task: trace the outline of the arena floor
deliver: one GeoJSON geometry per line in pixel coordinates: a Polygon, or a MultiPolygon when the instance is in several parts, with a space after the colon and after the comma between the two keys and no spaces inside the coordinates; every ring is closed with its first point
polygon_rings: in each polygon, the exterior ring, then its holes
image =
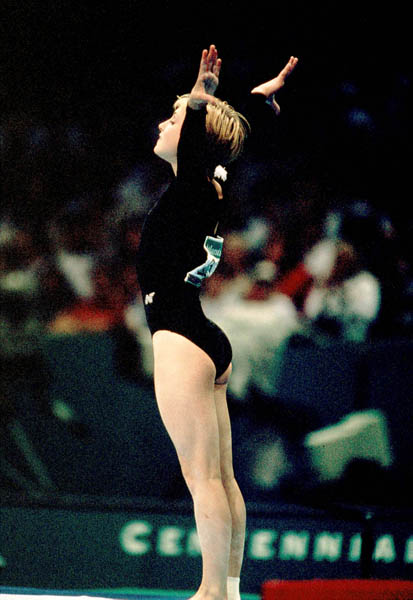
{"type": "MultiPolygon", "coordinates": [[[[85,600],[91,598],[95,600],[102,598],[106,600],[185,600],[189,598],[193,595],[194,591],[185,591],[138,589],[129,588],[113,589],[89,590],[50,590],[42,589],[22,588],[0,587],[0,600],[64,600],[85,600]]],[[[243,600],[259,600],[258,596],[250,594],[243,595],[243,600]]]]}

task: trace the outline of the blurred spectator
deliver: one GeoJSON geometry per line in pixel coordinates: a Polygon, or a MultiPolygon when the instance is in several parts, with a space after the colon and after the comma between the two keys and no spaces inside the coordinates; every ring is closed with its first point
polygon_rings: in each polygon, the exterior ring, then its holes
{"type": "Polygon", "coordinates": [[[100,208],[93,199],[86,198],[74,201],[62,211],[50,233],[55,236],[52,240],[54,254],[57,267],[68,283],[77,298],[91,298],[94,292],[93,288],[92,275],[94,267],[98,258],[110,252],[110,246],[108,236],[105,230],[105,224],[104,217],[100,208]]]}
{"type": "Polygon", "coordinates": [[[361,342],[367,339],[370,325],[374,322],[378,315],[380,306],[380,282],[371,272],[365,269],[360,255],[355,247],[345,241],[337,241],[332,253],[333,264],[327,277],[316,279],[304,302],[303,313],[311,322],[315,330],[351,341],[361,342]]]}
{"type": "Polygon", "coordinates": [[[102,261],[97,263],[92,273],[91,281],[93,288],[93,295],[88,298],[78,298],[69,306],[62,309],[48,325],[48,329],[52,334],[74,335],[88,333],[106,333],[111,336],[114,342],[114,360],[115,368],[120,375],[129,379],[143,381],[149,375],[146,371],[147,365],[142,357],[143,352],[141,339],[142,335],[141,330],[143,322],[137,323],[137,318],[130,315],[134,305],[139,303],[136,273],[129,265],[124,265],[110,261],[102,261]]]}
{"type": "Polygon", "coordinates": [[[87,297],[79,296],[71,306],[62,309],[49,324],[49,330],[54,333],[74,334],[84,332],[99,332],[108,331],[122,322],[126,299],[124,290],[119,284],[117,269],[111,262],[102,262],[96,264],[90,274],[90,291],[87,297]]]}
{"type": "Polygon", "coordinates": [[[77,301],[77,296],[64,275],[57,266],[53,256],[47,258],[39,271],[39,309],[42,319],[45,323],[49,323],[53,322],[57,315],[63,311],[68,309],[77,301]]]}
{"type": "Polygon", "coordinates": [[[139,356],[139,370],[141,381],[151,377],[153,373],[153,363],[152,340],[147,324],[136,270],[137,252],[139,244],[142,224],[142,218],[137,215],[131,215],[121,221],[118,232],[116,245],[117,249],[116,257],[119,274],[119,285],[123,288],[125,295],[125,302],[123,316],[122,327],[118,328],[118,333],[124,332],[122,336],[118,338],[118,370],[125,374],[127,370],[130,378],[134,368],[134,357],[139,356]]]}
{"type": "Polygon", "coordinates": [[[132,269],[136,268],[137,255],[141,236],[141,232],[143,221],[142,217],[136,215],[132,215],[126,218],[125,218],[119,223],[115,237],[117,238],[117,246],[116,253],[120,264],[126,265],[130,268],[129,271],[130,275],[132,269]]]}
{"type": "Polygon", "coordinates": [[[364,341],[370,336],[372,325],[378,321],[382,308],[383,270],[373,258],[379,256],[380,233],[371,217],[371,209],[367,202],[354,202],[337,210],[330,211],[326,216],[323,237],[305,253],[302,261],[278,283],[278,290],[289,295],[297,308],[313,327],[314,331],[353,341],[364,341]]]}
{"type": "Polygon", "coordinates": [[[281,225],[272,223],[269,227],[267,237],[258,259],[251,274],[251,286],[246,296],[247,300],[265,300],[272,294],[279,276],[281,263],[285,258],[285,248],[286,244],[285,233],[282,229],[281,225]]]}
{"type": "Polygon", "coordinates": [[[3,238],[4,242],[0,246],[0,287],[5,290],[17,290],[30,295],[36,295],[39,289],[38,270],[42,261],[41,251],[36,245],[35,240],[28,228],[14,226],[8,225],[6,234],[3,228],[3,238]]]}

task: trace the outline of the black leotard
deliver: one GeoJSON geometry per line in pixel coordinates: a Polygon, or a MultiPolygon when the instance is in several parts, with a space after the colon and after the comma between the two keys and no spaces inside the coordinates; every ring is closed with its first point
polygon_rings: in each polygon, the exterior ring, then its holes
{"type": "Polygon", "coordinates": [[[145,307],[147,321],[152,335],[159,330],[169,330],[183,335],[205,351],[215,364],[217,378],[224,373],[231,361],[232,353],[230,344],[226,336],[218,326],[206,318],[200,304],[200,289],[185,280],[188,272],[204,264],[207,257],[204,246],[206,236],[213,236],[222,211],[224,201],[219,199],[215,187],[207,177],[205,159],[206,137],[206,109],[194,110],[187,107],[178,145],[177,166],[177,175],[168,189],[147,215],[143,228],[139,250],[137,270],[145,307]]]}

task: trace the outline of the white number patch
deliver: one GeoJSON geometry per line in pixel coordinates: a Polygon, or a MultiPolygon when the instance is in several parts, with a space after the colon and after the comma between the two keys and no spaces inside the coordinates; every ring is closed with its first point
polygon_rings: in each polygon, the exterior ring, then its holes
{"type": "Polygon", "coordinates": [[[223,244],[224,239],[220,236],[212,237],[214,236],[207,236],[203,246],[207,254],[207,259],[203,264],[188,272],[185,277],[184,281],[198,287],[200,287],[203,280],[213,274],[217,267],[222,256],[223,244]]]}

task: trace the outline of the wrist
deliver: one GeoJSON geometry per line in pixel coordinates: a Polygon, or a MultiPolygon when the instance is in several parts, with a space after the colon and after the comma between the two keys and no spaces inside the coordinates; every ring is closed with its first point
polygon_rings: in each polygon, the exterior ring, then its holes
{"type": "Polygon", "coordinates": [[[257,86],[252,89],[251,92],[253,94],[258,94],[263,95],[267,98],[269,98],[272,94],[271,90],[269,90],[268,85],[264,83],[257,86]]]}
{"type": "Polygon", "coordinates": [[[194,110],[199,110],[203,108],[207,105],[207,101],[203,99],[201,99],[195,98],[190,96],[188,103],[189,108],[193,109],[194,110]]]}
{"type": "Polygon", "coordinates": [[[216,99],[213,95],[202,92],[196,91],[194,88],[189,95],[188,106],[193,109],[198,110],[205,107],[209,103],[216,104],[216,99]]]}

